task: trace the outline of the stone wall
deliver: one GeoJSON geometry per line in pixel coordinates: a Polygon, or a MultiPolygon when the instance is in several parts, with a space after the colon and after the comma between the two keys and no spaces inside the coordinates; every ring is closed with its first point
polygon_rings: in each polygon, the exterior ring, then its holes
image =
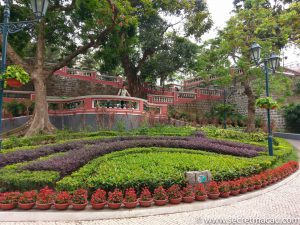
{"type": "Polygon", "coordinates": [[[183,111],[187,113],[196,114],[201,117],[202,116],[206,115],[204,114],[210,112],[211,109],[217,104],[219,104],[223,102],[222,100],[200,100],[202,101],[198,101],[191,103],[189,103],[174,105],[174,108],[179,111],[183,112],[183,111]]]}
{"type": "MultiPolygon", "coordinates": [[[[228,99],[228,103],[235,105],[238,112],[243,115],[247,116],[248,112],[248,99],[246,95],[244,93],[244,89],[243,87],[238,85],[236,90],[228,99]]],[[[271,120],[274,121],[276,130],[285,130],[286,125],[282,110],[271,110],[271,120]]],[[[256,108],[256,116],[257,116],[261,117],[264,122],[265,123],[266,123],[267,117],[266,110],[264,109],[256,108]]]]}
{"type": "MultiPolygon", "coordinates": [[[[98,83],[93,83],[89,81],[85,81],[73,78],[66,77],[54,75],[48,78],[47,83],[47,96],[59,96],[74,97],[90,95],[115,95],[118,93],[118,89],[110,86],[106,86],[98,83]]],[[[22,91],[34,91],[34,88],[32,82],[29,83],[21,87],[16,89],[14,88],[10,88],[11,90],[22,91]]]]}
{"type": "Polygon", "coordinates": [[[47,95],[50,96],[64,96],[73,97],[91,95],[115,95],[118,93],[118,89],[110,86],[106,86],[98,83],[93,83],[89,81],[85,81],[67,77],[52,75],[47,82],[47,95]]]}

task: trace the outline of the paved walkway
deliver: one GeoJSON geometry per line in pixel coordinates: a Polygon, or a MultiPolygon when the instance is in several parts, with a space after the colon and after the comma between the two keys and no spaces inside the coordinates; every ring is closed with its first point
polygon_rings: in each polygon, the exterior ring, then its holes
{"type": "MultiPolygon", "coordinates": [[[[179,213],[164,215],[134,218],[101,220],[89,221],[67,222],[14,222],[0,223],[0,224],[17,225],[74,225],[128,225],[189,225],[212,224],[295,224],[300,225],[300,196],[299,192],[300,188],[300,173],[299,171],[287,181],[283,181],[271,190],[250,199],[233,203],[225,206],[184,213],[179,213]]],[[[296,141],[294,144],[300,147],[300,141],[296,141]]],[[[164,206],[160,209],[163,210],[164,206]]]]}

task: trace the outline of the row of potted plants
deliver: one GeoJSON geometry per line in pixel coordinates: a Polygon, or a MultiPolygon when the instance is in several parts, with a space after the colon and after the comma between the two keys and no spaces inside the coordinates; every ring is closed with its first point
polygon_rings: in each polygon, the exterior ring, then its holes
{"type": "MultiPolygon", "coordinates": [[[[299,167],[298,162],[289,162],[277,168],[267,170],[257,175],[249,177],[242,177],[236,180],[218,182],[212,181],[205,185],[201,184],[191,185],[187,185],[182,188],[176,183],[167,189],[161,186],[157,187],[152,194],[148,188],[143,188],[138,198],[137,191],[133,188],[128,188],[124,193],[120,190],[116,188],[113,192],[107,192],[101,189],[96,190],[91,197],[90,203],[94,209],[103,209],[106,205],[112,209],[118,209],[123,205],[127,208],[134,208],[139,205],[142,207],[148,207],[153,204],[160,206],[165,205],[169,202],[171,204],[178,204],[182,202],[190,203],[194,201],[204,201],[208,198],[211,199],[226,198],[231,195],[233,196],[255,190],[264,187],[282,179],[296,171],[299,167]]],[[[85,208],[88,204],[88,191],[80,188],[71,194],[69,192],[63,191],[56,193],[52,189],[45,187],[39,191],[15,192],[0,193],[0,208],[3,210],[9,210],[18,207],[25,210],[32,209],[35,205],[37,209],[45,210],[50,209],[52,205],[59,210],[67,209],[71,204],[74,209],[80,210],[85,208]]]]}

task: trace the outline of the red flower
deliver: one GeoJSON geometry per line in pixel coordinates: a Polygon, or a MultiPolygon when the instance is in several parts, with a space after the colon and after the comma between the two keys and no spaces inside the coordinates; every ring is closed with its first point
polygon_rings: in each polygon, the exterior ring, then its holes
{"type": "Polygon", "coordinates": [[[141,193],[140,196],[140,200],[144,201],[148,201],[152,198],[152,194],[151,193],[147,187],[146,187],[144,188],[143,188],[141,193]]]}
{"type": "Polygon", "coordinates": [[[130,188],[126,190],[125,195],[125,202],[136,202],[137,200],[137,196],[136,192],[134,188],[130,188]]]}
{"type": "Polygon", "coordinates": [[[20,192],[5,192],[7,193],[2,193],[0,200],[0,203],[4,204],[17,203],[20,196],[20,192]]]}
{"type": "Polygon", "coordinates": [[[39,193],[37,195],[37,203],[42,204],[48,204],[53,202],[54,195],[54,191],[53,190],[48,188],[48,186],[44,187],[46,188],[41,189],[39,193]]]}
{"type": "Polygon", "coordinates": [[[196,196],[203,196],[207,194],[204,186],[202,183],[198,183],[200,184],[195,184],[195,188],[194,186],[196,196]]]}
{"type": "Polygon", "coordinates": [[[122,203],[123,201],[123,194],[120,190],[116,188],[114,191],[115,192],[109,192],[108,202],[113,203],[122,203]]]}
{"type": "Polygon", "coordinates": [[[208,183],[206,187],[207,192],[211,194],[219,193],[219,191],[217,183],[214,181],[212,181],[208,183]]]}
{"type": "Polygon", "coordinates": [[[188,185],[182,189],[182,196],[185,197],[194,197],[195,195],[194,189],[192,185],[188,185]]]}
{"type": "Polygon", "coordinates": [[[165,189],[161,186],[160,186],[154,190],[153,198],[156,200],[164,200],[168,199],[167,193],[166,193],[165,189]]]}
{"type": "Polygon", "coordinates": [[[72,203],[79,204],[83,204],[87,202],[87,190],[83,189],[80,189],[76,190],[73,194],[72,199],[72,203]]]}
{"type": "Polygon", "coordinates": [[[167,191],[167,192],[169,199],[177,199],[182,197],[181,190],[179,185],[175,184],[176,185],[172,185],[167,191]]]}
{"type": "Polygon", "coordinates": [[[64,204],[69,203],[71,199],[71,195],[67,192],[66,191],[62,191],[62,192],[57,193],[55,197],[54,202],[58,204],[64,204]]]}
{"type": "Polygon", "coordinates": [[[219,190],[219,192],[224,193],[231,191],[230,190],[230,184],[228,182],[224,181],[223,181],[218,184],[219,190]]]}
{"type": "Polygon", "coordinates": [[[37,192],[33,190],[32,191],[28,191],[21,194],[19,198],[18,202],[25,204],[29,203],[33,203],[37,201],[36,200],[37,192]]]}
{"type": "Polygon", "coordinates": [[[106,202],[106,194],[107,194],[105,190],[99,189],[97,189],[93,194],[91,200],[92,203],[101,203],[106,202]]]}

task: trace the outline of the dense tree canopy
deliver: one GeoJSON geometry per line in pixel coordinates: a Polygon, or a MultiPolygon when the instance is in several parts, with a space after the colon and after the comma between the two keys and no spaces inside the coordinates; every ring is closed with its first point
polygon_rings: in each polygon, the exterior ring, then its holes
{"type": "MultiPolygon", "coordinates": [[[[264,73],[262,68],[255,66],[254,62],[251,62],[249,49],[253,42],[259,43],[262,47],[262,59],[268,58],[271,52],[275,52],[279,54],[281,49],[292,39],[295,30],[287,24],[286,16],[287,12],[282,6],[283,2],[279,5],[277,1],[272,5],[268,0],[248,0],[244,1],[233,1],[236,6],[235,15],[231,17],[224,29],[219,32],[219,36],[216,39],[209,42],[204,47],[198,59],[198,73],[206,78],[208,74],[212,74],[220,76],[219,83],[223,83],[231,79],[230,72],[230,67],[234,66],[238,68],[234,76],[242,85],[248,98],[248,122],[247,127],[248,131],[253,131],[255,127],[255,101],[258,96],[264,93],[264,73]]],[[[278,73],[270,78],[271,84],[271,88],[282,96],[288,93],[290,82],[288,78],[278,73]]],[[[291,12],[290,19],[296,19],[291,12]]],[[[290,10],[290,4],[285,7],[290,10]]]]}

